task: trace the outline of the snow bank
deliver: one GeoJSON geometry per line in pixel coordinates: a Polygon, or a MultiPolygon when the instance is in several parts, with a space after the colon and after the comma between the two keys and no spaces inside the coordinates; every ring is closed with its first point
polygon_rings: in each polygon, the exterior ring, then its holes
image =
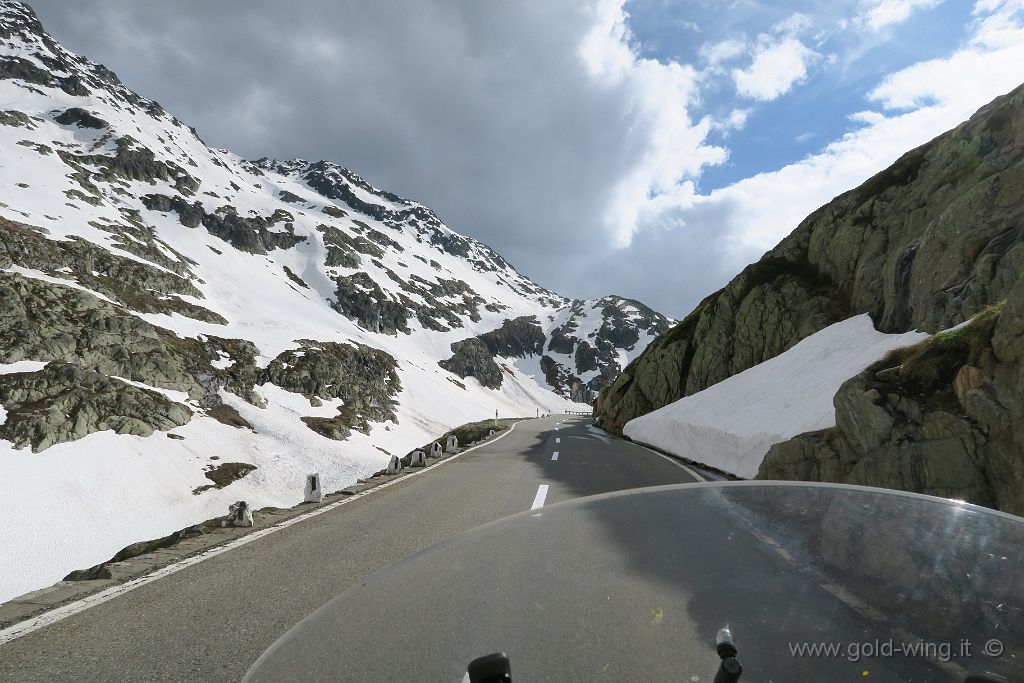
{"type": "Polygon", "coordinates": [[[623,432],[632,439],[745,478],[753,477],[770,446],[805,432],[835,426],[833,399],[841,384],[893,349],[916,343],[929,336],[923,333],[886,334],[876,331],[869,316],[863,314],[830,326],[803,340],[784,353],[710,387],[627,423],[623,432]]]}

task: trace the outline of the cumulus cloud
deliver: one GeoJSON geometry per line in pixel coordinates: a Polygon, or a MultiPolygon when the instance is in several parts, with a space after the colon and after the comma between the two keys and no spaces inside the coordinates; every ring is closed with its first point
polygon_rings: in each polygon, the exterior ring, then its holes
{"type": "Polygon", "coordinates": [[[806,78],[808,63],[818,55],[796,38],[789,37],[777,42],[765,38],[755,51],[751,65],[745,69],[733,69],[732,76],[739,94],[755,100],[770,101],[788,92],[793,86],[806,78]]]}
{"type": "Polygon", "coordinates": [[[866,5],[857,16],[858,23],[876,31],[891,25],[903,22],[910,17],[914,10],[918,8],[928,8],[940,4],[943,0],[874,0],[866,5]]]}
{"type": "Polygon", "coordinates": [[[699,53],[702,59],[710,66],[716,66],[724,62],[732,60],[745,55],[747,52],[747,43],[742,40],[732,38],[712,43],[706,43],[700,47],[699,53]]]}
{"type": "Polygon", "coordinates": [[[718,130],[726,132],[743,129],[751,113],[751,109],[732,109],[729,113],[723,120],[714,122],[713,126],[718,130]]]}
{"type": "Polygon", "coordinates": [[[1010,47],[1024,42],[1024,27],[1021,23],[1021,16],[1024,12],[1024,0],[979,0],[973,10],[973,14],[976,18],[976,29],[971,41],[974,45],[990,49],[1010,47]]]}

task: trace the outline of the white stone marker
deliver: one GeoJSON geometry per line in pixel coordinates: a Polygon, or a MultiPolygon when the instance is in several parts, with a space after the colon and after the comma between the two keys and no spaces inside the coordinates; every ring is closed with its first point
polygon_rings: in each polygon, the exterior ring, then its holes
{"type": "Polygon", "coordinates": [[[431,457],[440,457],[442,454],[442,450],[441,446],[438,442],[434,442],[431,446],[431,457]]]}
{"type": "Polygon", "coordinates": [[[307,475],[304,493],[304,502],[313,502],[317,503],[322,502],[324,497],[321,479],[318,473],[307,475]]]}
{"type": "Polygon", "coordinates": [[[454,435],[450,435],[447,440],[445,451],[448,453],[454,453],[458,451],[458,438],[454,435]]]}
{"type": "Polygon", "coordinates": [[[229,506],[229,511],[227,517],[222,520],[222,527],[249,527],[253,526],[253,518],[250,506],[244,501],[238,501],[229,506]]]}
{"type": "Polygon", "coordinates": [[[422,450],[418,450],[413,452],[411,458],[411,467],[426,467],[426,458],[425,454],[422,450]]]}
{"type": "Polygon", "coordinates": [[[391,460],[387,468],[386,473],[389,474],[397,474],[401,472],[402,466],[401,460],[396,456],[392,456],[391,460]]]}

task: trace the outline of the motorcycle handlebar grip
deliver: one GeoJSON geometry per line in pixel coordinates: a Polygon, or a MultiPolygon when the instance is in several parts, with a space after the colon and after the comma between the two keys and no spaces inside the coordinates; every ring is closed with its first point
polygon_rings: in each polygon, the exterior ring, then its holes
{"type": "Polygon", "coordinates": [[[726,657],[722,659],[720,668],[714,679],[714,683],[738,683],[742,671],[742,667],[739,661],[733,657],[726,657]]]}

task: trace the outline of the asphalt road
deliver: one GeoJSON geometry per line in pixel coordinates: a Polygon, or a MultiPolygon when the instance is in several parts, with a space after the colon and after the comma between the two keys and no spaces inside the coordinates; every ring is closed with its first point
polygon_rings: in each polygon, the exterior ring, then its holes
{"type": "MultiPolygon", "coordinates": [[[[950,545],[987,525],[964,525],[962,512],[925,502],[924,515],[906,499],[884,494],[726,483],[704,485],[651,487],[544,506],[475,529],[378,572],[302,621],[260,659],[244,683],[288,681],[463,681],[468,661],[501,650],[510,656],[514,681],[561,683],[607,681],[684,681],[710,683],[720,663],[714,648],[716,631],[728,625],[735,636],[746,682],[963,683],[968,673],[1000,667],[1006,680],[1022,681],[1011,657],[999,663],[980,652],[939,662],[899,650],[896,644],[980,641],[995,628],[988,617],[966,618],[957,598],[913,603],[902,588],[886,588],[892,567],[887,558],[918,543],[920,531],[906,524],[888,540],[866,546],[846,564],[835,562],[852,538],[877,531],[877,518],[902,513],[933,528],[951,528],[950,545]],[[831,654],[798,654],[791,648],[827,642],[842,647],[831,654]],[[849,537],[835,536],[835,511],[840,509],[849,537]],[[886,572],[866,571],[884,557],[886,572]],[[892,653],[882,653],[879,643],[892,643],[892,653]]],[[[986,564],[1000,575],[1007,571],[984,557],[1009,546],[996,541],[937,561],[957,577],[949,587],[952,596],[974,594],[987,581],[968,578],[986,564]]],[[[981,601],[1004,604],[1014,599],[998,589],[981,601]]],[[[926,564],[921,567],[925,578],[935,571],[926,564]]]]}
{"type": "Polygon", "coordinates": [[[688,471],[664,457],[590,427],[588,419],[557,416],[521,422],[509,436],[447,464],[183,570],[0,646],[0,681],[238,681],[266,648],[304,617],[371,574],[461,532],[522,511],[590,495],[632,488],[695,481],[688,471]]]}

